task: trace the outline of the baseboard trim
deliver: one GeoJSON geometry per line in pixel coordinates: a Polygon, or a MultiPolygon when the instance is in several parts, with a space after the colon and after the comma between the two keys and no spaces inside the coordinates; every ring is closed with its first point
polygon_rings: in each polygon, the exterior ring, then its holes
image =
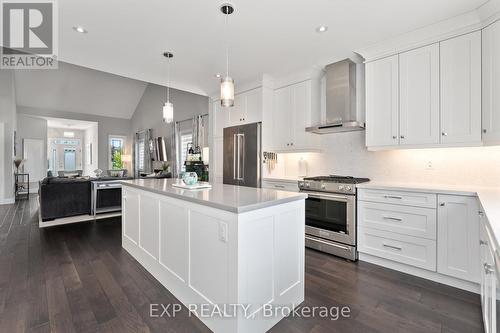
{"type": "Polygon", "coordinates": [[[43,228],[62,225],[83,222],[96,221],[102,219],[121,216],[121,211],[119,212],[115,212],[103,214],[100,214],[94,217],[93,215],[82,215],[60,218],[54,220],[42,222],[39,215],[39,228],[43,228]]]}
{"type": "Polygon", "coordinates": [[[14,204],[15,202],[15,198],[7,198],[3,199],[0,199],[0,205],[14,204]]]}
{"type": "Polygon", "coordinates": [[[367,262],[405,273],[453,287],[478,294],[480,293],[480,286],[479,284],[451,277],[435,272],[403,264],[364,253],[359,253],[359,260],[367,262]]]}

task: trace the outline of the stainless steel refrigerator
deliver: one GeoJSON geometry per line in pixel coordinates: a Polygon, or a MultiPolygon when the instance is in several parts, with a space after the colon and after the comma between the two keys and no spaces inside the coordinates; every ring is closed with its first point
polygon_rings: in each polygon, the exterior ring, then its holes
{"type": "Polygon", "coordinates": [[[224,133],[223,144],[224,148],[223,155],[223,183],[226,184],[253,187],[261,187],[261,123],[254,123],[250,124],[225,128],[222,133],[224,133]]]}

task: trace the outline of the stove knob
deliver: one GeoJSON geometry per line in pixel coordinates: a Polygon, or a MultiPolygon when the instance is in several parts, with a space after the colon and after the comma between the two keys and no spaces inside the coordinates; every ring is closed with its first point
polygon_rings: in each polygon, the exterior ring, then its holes
{"type": "Polygon", "coordinates": [[[338,188],[340,190],[344,190],[344,185],[339,185],[338,188]]]}
{"type": "Polygon", "coordinates": [[[351,191],[352,190],[351,186],[346,186],[345,189],[347,191],[351,191]]]}
{"type": "Polygon", "coordinates": [[[310,183],[306,182],[305,185],[308,189],[310,187],[310,183]]]}
{"type": "Polygon", "coordinates": [[[326,189],[326,185],[325,184],[321,184],[321,189],[324,189],[322,190],[326,189]]]}
{"type": "Polygon", "coordinates": [[[304,186],[304,182],[300,181],[299,180],[298,185],[299,187],[303,187],[304,186]]]}

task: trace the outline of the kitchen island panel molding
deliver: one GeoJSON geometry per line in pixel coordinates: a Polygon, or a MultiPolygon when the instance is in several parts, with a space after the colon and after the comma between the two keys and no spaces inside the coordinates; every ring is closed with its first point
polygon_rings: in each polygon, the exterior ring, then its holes
{"type": "Polygon", "coordinates": [[[124,184],[124,229],[122,245],[132,256],[182,303],[187,307],[204,305],[221,307],[225,304],[250,304],[249,312],[244,313],[240,310],[235,317],[227,318],[198,316],[202,322],[215,332],[265,332],[282,319],[282,314],[270,317],[263,316],[264,305],[285,306],[292,309],[304,301],[304,230],[305,208],[304,197],[297,194],[298,200],[292,201],[241,213],[236,213],[148,191],[124,184]],[[139,244],[125,233],[139,224],[139,244]],[[144,230],[148,236],[149,244],[145,244],[144,230]],[[150,235],[156,230],[155,238],[150,235]],[[157,245],[158,253],[154,250],[157,245]]]}

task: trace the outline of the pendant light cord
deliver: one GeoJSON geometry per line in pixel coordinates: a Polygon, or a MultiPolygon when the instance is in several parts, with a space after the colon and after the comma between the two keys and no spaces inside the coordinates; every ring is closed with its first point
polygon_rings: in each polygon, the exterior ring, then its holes
{"type": "Polygon", "coordinates": [[[226,77],[229,77],[229,41],[228,24],[228,20],[229,14],[226,14],[225,17],[225,23],[226,47],[226,77]]]}
{"type": "Polygon", "coordinates": [[[169,97],[170,79],[170,61],[171,57],[167,58],[167,100],[168,104],[170,102],[169,97]]]}

